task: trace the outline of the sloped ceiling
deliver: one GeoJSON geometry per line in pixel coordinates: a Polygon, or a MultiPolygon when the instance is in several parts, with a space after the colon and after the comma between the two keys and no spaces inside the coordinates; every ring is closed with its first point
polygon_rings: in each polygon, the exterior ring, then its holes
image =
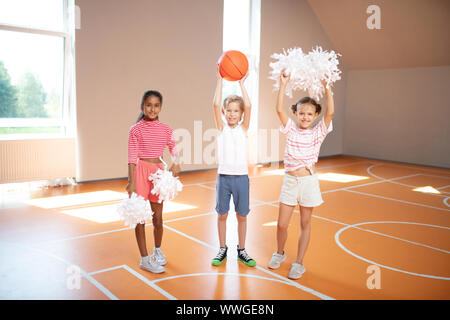
{"type": "Polygon", "coordinates": [[[426,67],[450,65],[450,0],[308,0],[309,4],[337,51],[342,55],[341,59],[348,69],[380,69],[426,67]],[[376,5],[380,7],[381,28],[371,30],[367,27],[366,20],[374,13],[366,13],[367,8],[371,5],[376,5]]]}

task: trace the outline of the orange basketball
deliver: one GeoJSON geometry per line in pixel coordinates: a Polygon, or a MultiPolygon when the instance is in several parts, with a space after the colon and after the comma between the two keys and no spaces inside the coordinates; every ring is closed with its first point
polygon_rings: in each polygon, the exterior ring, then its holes
{"type": "Polygon", "coordinates": [[[248,61],[246,56],[242,52],[235,50],[231,50],[223,53],[218,61],[219,67],[219,72],[222,77],[223,78],[229,81],[238,81],[244,77],[248,70],[248,61]]]}

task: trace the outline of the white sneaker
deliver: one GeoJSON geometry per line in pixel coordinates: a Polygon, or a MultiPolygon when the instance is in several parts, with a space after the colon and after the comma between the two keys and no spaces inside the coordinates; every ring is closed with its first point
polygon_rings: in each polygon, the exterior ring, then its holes
{"type": "Polygon", "coordinates": [[[156,259],[157,263],[161,266],[165,266],[163,265],[167,264],[167,261],[165,257],[160,248],[158,248],[154,247],[154,251],[153,255],[156,259]]]}
{"type": "Polygon", "coordinates": [[[304,268],[303,264],[293,263],[290,270],[288,277],[288,278],[293,279],[298,279],[302,277],[303,273],[307,272],[306,271],[305,266],[304,268]]]}
{"type": "Polygon", "coordinates": [[[283,250],[283,255],[279,254],[276,252],[273,254],[268,266],[271,269],[277,269],[279,268],[281,263],[286,260],[286,256],[283,250]]]}
{"type": "Polygon", "coordinates": [[[155,273],[161,273],[165,272],[165,268],[164,267],[159,265],[156,260],[153,256],[147,256],[145,257],[141,257],[140,263],[139,266],[142,269],[155,273]]]}

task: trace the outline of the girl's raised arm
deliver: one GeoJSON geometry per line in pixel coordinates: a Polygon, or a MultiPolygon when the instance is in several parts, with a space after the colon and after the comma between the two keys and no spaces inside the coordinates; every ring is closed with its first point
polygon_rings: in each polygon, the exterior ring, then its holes
{"type": "Polygon", "coordinates": [[[247,78],[249,74],[248,72],[239,82],[244,102],[244,116],[242,124],[242,128],[246,131],[247,131],[250,125],[251,107],[251,103],[247,92],[244,83],[247,78]]]}
{"type": "Polygon", "coordinates": [[[285,127],[287,122],[289,118],[287,114],[285,113],[283,109],[283,105],[285,90],[287,84],[289,80],[289,76],[285,74],[285,69],[283,69],[280,75],[280,86],[278,94],[277,102],[276,107],[276,111],[281,122],[284,127],[285,127]]]}
{"type": "Polygon", "coordinates": [[[325,81],[322,81],[322,85],[323,84],[325,88],[327,105],[327,110],[324,116],[324,119],[326,127],[328,128],[332,119],[334,115],[334,101],[333,94],[331,90],[331,87],[327,88],[326,83],[325,81]]]}
{"type": "Polygon", "coordinates": [[[221,109],[222,89],[222,78],[219,71],[219,66],[217,66],[217,82],[215,92],[214,101],[213,106],[214,104],[214,115],[215,119],[216,127],[219,131],[222,131],[223,127],[223,123],[221,113],[221,109]]]}

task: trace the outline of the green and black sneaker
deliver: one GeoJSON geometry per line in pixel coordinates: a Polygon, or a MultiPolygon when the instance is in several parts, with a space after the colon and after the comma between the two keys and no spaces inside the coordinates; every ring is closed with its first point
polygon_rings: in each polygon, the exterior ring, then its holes
{"type": "Polygon", "coordinates": [[[212,261],[212,265],[215,266],[220,266],[225,259],[226,259],[227,255],[227,245],[225,248],[221,247],[220,248],[218,253],[216,256],[212,261]]]}
{"type": "Polygon", "coordinates": [[[238,256],[238,260],[242,262],[246,265],[251,267],[255,267],[256,266],[256,262],[249,256],[245,250],[245,248],[241,249],[239,248],[239,244],[237,248],[238,256]]]}

